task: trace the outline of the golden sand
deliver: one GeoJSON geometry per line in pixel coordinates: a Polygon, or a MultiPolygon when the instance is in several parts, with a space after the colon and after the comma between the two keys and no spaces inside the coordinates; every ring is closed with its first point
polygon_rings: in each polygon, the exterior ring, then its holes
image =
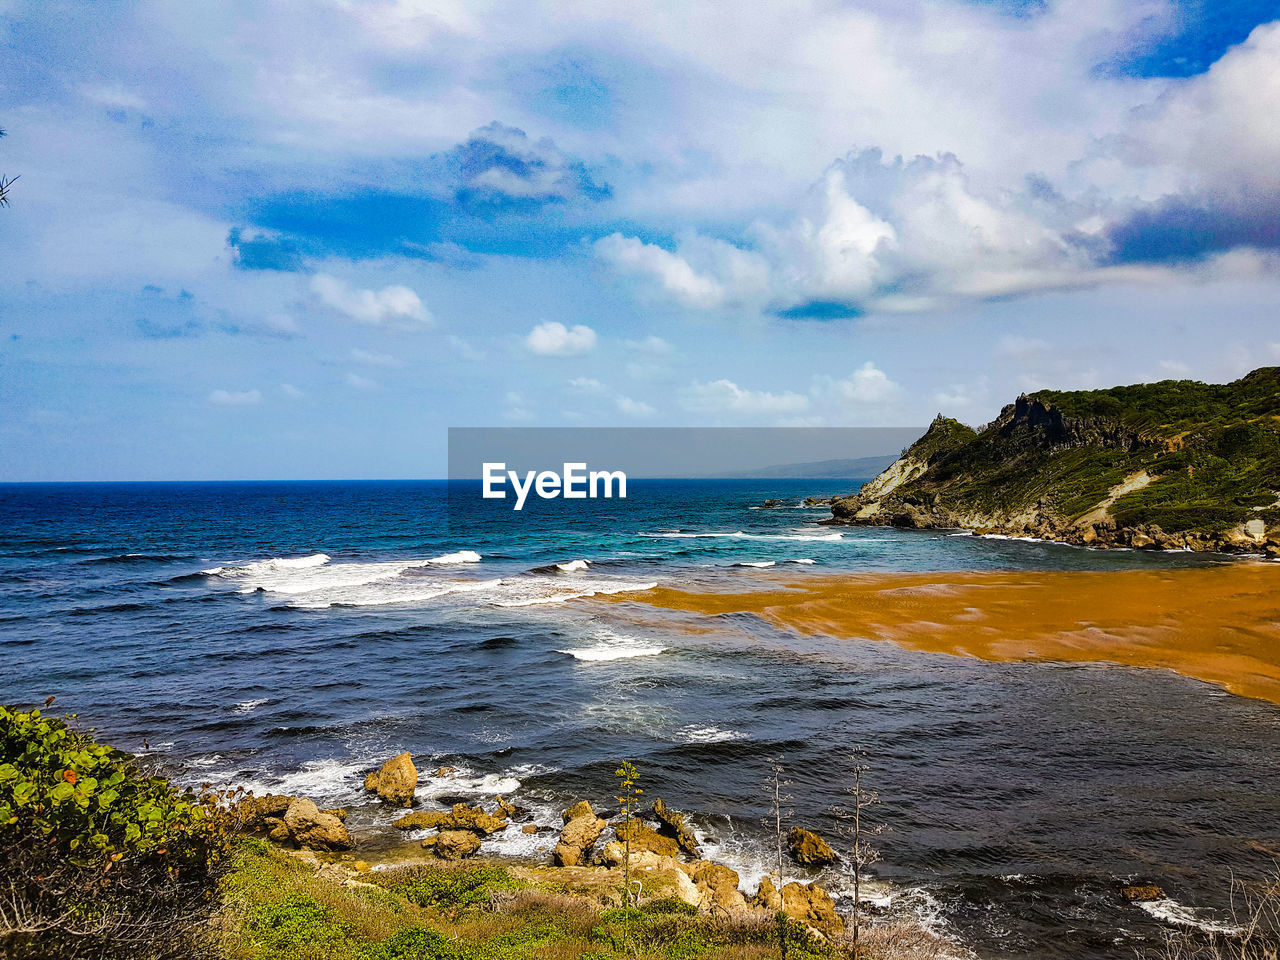
{"type": "Polygon", "coordinates": [[[1243,563],[1190,569],[1106,571],[1023,571],[815,576],[802,579],[752,576],[752,590],[732,593],[694,592],[665,588],[615,598],[704,615],[750,613],[780,627],[834,637],[890,640],[909,649],[1000,661],[1029,660],[1111,662],[1128,666],[1165,668],[1225,687],[1234,693],[1280,703],[1280,564],[1243,563]]]}

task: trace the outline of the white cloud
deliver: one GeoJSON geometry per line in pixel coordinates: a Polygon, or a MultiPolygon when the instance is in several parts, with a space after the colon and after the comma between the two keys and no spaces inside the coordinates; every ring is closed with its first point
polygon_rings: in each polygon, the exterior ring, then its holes
{"type": "Polygon", "coordinates": [[[364,390],[372,390],[380,388],[381,384],[377,381],[360,375],[353,372],[350,372],[345,375],[344,381],[346,385],[355,389],[364,390]]]}
{"type": "Polygon", "coordinates": [[[311,278],[310,290],[321,304],[345,318],[364,325],[409,330],[423,329],[431,325],[432,317],[415,292],[409,288],[401,285],[390,285],[378,291],[356,288],[341,279],[322,273],[311,278]]]}
{"type": "Polygon", "coordinates": [[[354,348],[350,352],[351,359],[355,362],[370,366],[392,369],[402,368],[406,365],[404,361],[396,357],[386,354],[354,348]]]}
{"type": "Polygon", "coordinates": [[[703,413],[728,413],[748,415],[774,415],[800,413],[809,407],[809,398],[793,392],[776,393],[744,389],[728,379],[721,379],[712,382],[695,383],[684,389],[681,394],[682,404],[686,410],[703,413]]]}
{"type": "Polygon", "coordinates": [[[262,398],[261,392],[256,389],[244,391],[230,391],[223,389],[216,389],[209,394],[208,401],[214,404],[228,406],[248,406],[258,404],[262,398]]]}
{"type": "Polygon", "coordinates": [[[1132,127],[1106,143],[1110,154],[1133,166],[1164,171],[1143,184],[1149,200],[1172,188],[1215,193],[1241,191],[1258,194],[1280,190],[1280,91],[1280,20],[1256,27],[1245,42],[1228,50],[1207,72],[1171,86],[1155,103],[1134,112],[1132,127]]]}
{"type": "Polygon", "coordinates": [[[877,404],[892,401],[902,394],[901,388],[871,361],[867,361],[847,378],[837,380],[828,376],[815,377],[815,393],[836,402],[859,404],[877,404]]]}
{"type": "Polygon", "coordinates": [[[767,284],[767,266],[756,254],[720,240],[692,234],[683,239],[674,253],[658,245],[644,242],[637,238],[615,233],[595,241],[594,250],[598,257],[621,271],[646,277],[656,281],[662,291],[688,306],[701,309],[712,309],[761,292],[767,284]]]}
{"type": "Polygon", "coordinates": [[[651,416],[656,413],[655,408],[647,403],[633,399],[626,396],[620,395],[615,398],[615,403],[619,411],[625,415],[640,418],[651,416]]]}
{"type": "Polygon", "coordinates": [[[570,387],[578,391],[589,393],[599,393],[603,392],[604,388],[601,382],[593,378],[583,377],[571,378],[569,382],[570,387]]]}
{"type": "Polygon", "coordinates": [[[293,384],[283,382],[280,386],[280,391],[285,395],[293,399],[300,399],[306,396],[305,392],[293,384]]]}
{"type": "Polygon", "coordinates": [[[559,322],[553,321],[538,325],[530,332],[525,341],[527,348],[536,355],[565,357],[585,354],[594,349],[597,343],[597,335],[591,328],[580,324],[570,328],[559,322]]]}

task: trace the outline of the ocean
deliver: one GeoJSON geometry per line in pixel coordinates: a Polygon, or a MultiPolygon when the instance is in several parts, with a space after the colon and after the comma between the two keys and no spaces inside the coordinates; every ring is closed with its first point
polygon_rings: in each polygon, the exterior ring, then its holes
{"type": "MultiPolygon", "coordinates": [[[[581,797],[608,806],[618,760],[635,762],[648,795],[690,812],[710,856],[737,868],[749,890],[768,867],[764,785],[771,757],[784,758],[793,821],[839,839],[830,808],[848,797],[853,748],[863,751],[882,824],[876,895],[884,909],[908,911],[985,958],[1127,958],[1171,925],[1228,923],[1230,877],[1264,876],[1280,850],[1280,707],[1160,670],[1088,664],[1002,663],[908,651],[891,644],[794,635],[747,616],[692,618],[634,602],[654,585],[746,590],[781,572],[799,578],[827,572],[1102,569],[1222,563],[1223,558],[1107,551],[925,531],[819,527],[827,510],[803,506],[803,498],[856,490],[856,480],[630,481],[627,500],[531,501],[523,512],[479,497],[478,483],[390,482],[54,484],[0,486],[0,701],[32,704],[48,696],[115,745],[145,755],[175,779],[299,794],[351,809],[349,826],[377,842],[396,814],[367,799],[362,776],[388,756],[410,749],[424,774],[418,795],[429,804],[507,796],[550,817],[581,797]],[[1121,900],[1118,886],[1133,879],[1159,882],[1170,898],[1142,909],[1121,900]],[[444,764],[458,768],[455,778],[429,775],[444,764]]],[[[490,853],[542,856],[549,841],[512,830],[485,843],[490,853]]],[[[831,868],[816,874],[839,894],[849,878],[831,868]]]]}

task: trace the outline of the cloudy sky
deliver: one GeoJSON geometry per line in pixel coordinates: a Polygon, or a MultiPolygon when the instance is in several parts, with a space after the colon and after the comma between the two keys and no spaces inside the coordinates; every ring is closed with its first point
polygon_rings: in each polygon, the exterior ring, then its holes
{"type": "Polygon", "coordinates": [[[1280,359],[1280,16],[1274,0],[772,0],[768,3],[455,0],[289,0],[225,3],[0,1],[0,175],[18,176],[0,222],[0,480],[442,476],[448,426],[918,425],[940,412],[981,424],[1020,392],[1180,377],[1221,381],[1280,359]]]}

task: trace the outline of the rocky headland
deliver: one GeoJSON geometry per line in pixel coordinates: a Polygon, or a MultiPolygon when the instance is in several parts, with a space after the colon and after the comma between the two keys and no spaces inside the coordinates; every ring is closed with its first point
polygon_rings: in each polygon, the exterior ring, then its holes
{"type": "Polygon", "coordinates": [[[1092,391],[1042,391],[1018,397],[989,424],[976,429],[941,416],[892,465],[852,496],[832,498],[830,524],[967,529],[978,533],[1037,538],[1087,546],[1266,554],[1280,559],[1280,368],[1269,366],[1226,385],[1174,380],[1092,391]]]}

